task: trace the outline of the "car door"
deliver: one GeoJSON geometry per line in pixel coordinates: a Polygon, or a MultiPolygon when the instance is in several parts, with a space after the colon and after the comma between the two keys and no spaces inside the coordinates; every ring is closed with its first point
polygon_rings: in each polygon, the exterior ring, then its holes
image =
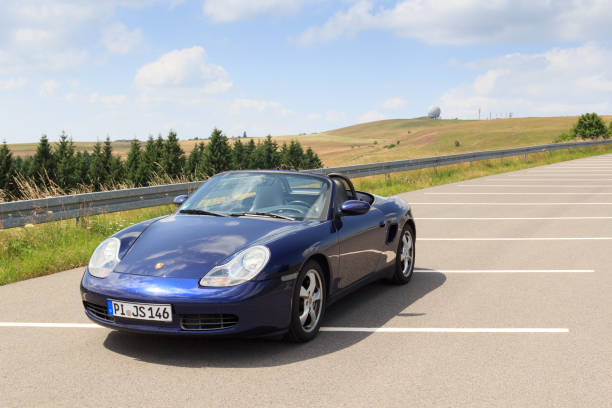
{"type": "MultiPolygon", "coordinates": [[[[363,278],[376,270],[382,256],[382,249],[385,239],[385,221],[384,214],[379,210],[373,207],[365,214],[355,215],[345,215],[340,213],[340,207],[346,199],[346,190],[343,194],[335,194],[336,198],[334,205],[335,222],[338,235],[340,280],[339,289],[345,288],[363,278]]],[[[339,188],[336,182],[334,188],[339,188]]]]}

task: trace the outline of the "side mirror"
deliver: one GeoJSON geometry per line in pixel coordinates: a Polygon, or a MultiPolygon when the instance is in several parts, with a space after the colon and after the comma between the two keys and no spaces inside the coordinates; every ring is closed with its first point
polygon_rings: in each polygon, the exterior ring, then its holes
{"type": "Polygon", "coordinates": [[[180,206],[188,199],[188,195],[178,195],[180,196],[176,196],[173,200],[173,202],[176,206],[180,206]]]}
{"type": "Polygon", "coordinates": [[[348,200],[343,203],[341,207],[342,213],[346,215],[359,215],[367,213],[371,207],[370,204],[364,201],[354,200],[348,200]]]}

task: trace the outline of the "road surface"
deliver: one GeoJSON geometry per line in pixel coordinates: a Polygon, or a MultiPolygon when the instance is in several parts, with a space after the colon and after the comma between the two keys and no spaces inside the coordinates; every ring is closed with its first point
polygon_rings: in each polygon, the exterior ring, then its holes
{"type": "Polygon", "coordinates": [[[271,340],[247,340],[215,341],[125,334],[90,325],[83,313],[78,289],[82,268],[0,287],[0,407],[47,406],[114,406],[161,407],[174,406],[239,407],[274,406],[291,407],[427,406],[444,407],[473,406],[603,407],[612,405],[612,155],[577,160],[483,178],[402,194],[413,205],[417,228],[417,272],[408,286],[399,287],[374,282],[331,307],[323,323],[325,330],[311,343],[295,345],[271,340]]]}

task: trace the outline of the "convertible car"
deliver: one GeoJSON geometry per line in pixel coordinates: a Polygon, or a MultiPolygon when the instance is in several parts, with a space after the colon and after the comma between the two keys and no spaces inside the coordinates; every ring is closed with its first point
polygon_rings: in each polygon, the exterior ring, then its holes
{"type": "Polygon", "coordinates": [[[326,307],[351,291],[375,279],[387,278],[398,284],[406,284],[412,277],[415,258],[415,226],[409,205],[398,197],[385,198],[356,190],[349,178],[339,174],[323,175],[303,172],[246,170],[225,172],[211,178],[191,196],[178,196],[173,200],[180,208],[173,214],[136,224],[115,234],[101,243],[92,255],[81,282],[82,300],[87,316],[97,323],[115,329],[142,332],[218,336],[284,334],[293,341],[309,341],[318,333],[326,307]]]}

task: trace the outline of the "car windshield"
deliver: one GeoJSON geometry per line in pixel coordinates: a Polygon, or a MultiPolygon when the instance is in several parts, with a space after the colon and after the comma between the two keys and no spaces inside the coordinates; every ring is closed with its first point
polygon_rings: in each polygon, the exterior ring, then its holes
{"type": "Polygon", "coordinates": [[[199,190],[184,203],[179,212],[189,214],[194,214],[243,217],[269,217],[293,220],[323,220],[327,218],[327,210],[329,206],[330,184],[327,180],[319,177],[296,173],[250,172],[233,172],[216,176],[207,181],[199,190]]]}

